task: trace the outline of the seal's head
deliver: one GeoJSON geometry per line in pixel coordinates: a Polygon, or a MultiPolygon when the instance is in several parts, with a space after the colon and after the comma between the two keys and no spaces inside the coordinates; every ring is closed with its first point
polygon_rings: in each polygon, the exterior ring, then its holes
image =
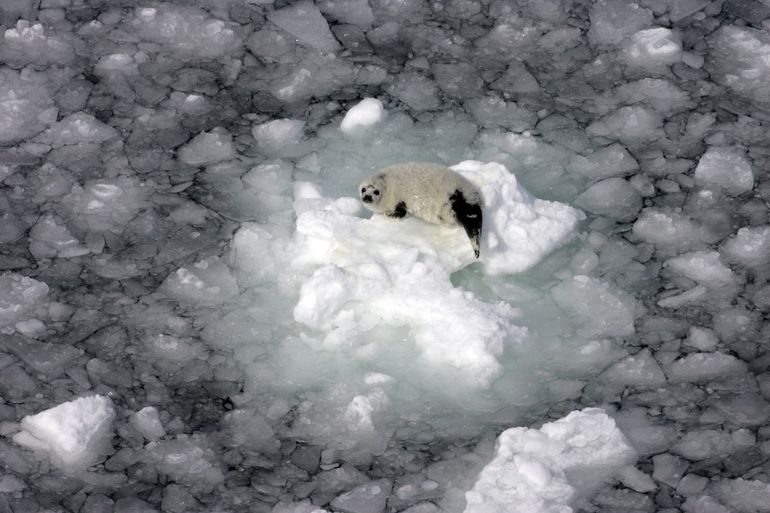
{"type": "Polygon", "coordinates": [[[367,179],[360,184],[359,191],[359,196],[365,207],[376,212],[378,210],[378,206],[385,192],[385,180],[383,175],[378,175],[367,179]]]}

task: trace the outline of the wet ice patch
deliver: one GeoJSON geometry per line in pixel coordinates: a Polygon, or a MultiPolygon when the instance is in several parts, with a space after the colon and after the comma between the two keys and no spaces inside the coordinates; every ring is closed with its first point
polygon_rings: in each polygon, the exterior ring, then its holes
{"type": "Polygon", "coordinates": [[[75,471],[83,469],[92,464],[110,448],[110,441],[112,434],[112,424],[115,414],[111,400],[107,397],[96,395],[76,399],[59,405],[34,415],[29,415],[23,418],[20,425],[22,430],[12,438],[15,442],[33,450],[47,454],[53,464],[66,471],[75,471]]]}
{"type": "Polygon", "coordinates": [[[539,429],[517,427],[506,430],[497,439],[493,459],[482,470],[472,489],[465,494],[467,505],[463,513],[486,513],[496,511],[508,511],[520,513],[541,513],[545,511],[571,511],[570,505],[594,491],[602,482],[611,480],[617,471],[635,461],[637,455],[615,423],[602,409],[589,408],[579,411],[574,411],[562,419],[545,424],[539,429]]]}

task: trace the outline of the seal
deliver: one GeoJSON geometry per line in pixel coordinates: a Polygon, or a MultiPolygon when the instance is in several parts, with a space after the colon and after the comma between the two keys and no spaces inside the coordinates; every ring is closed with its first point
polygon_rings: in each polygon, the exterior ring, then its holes
{"type": "Polygon", "coordinates": [[[453,226],[458,225],[463,227],[470,241],[477,259],[480,255],[480,243],[483,219],[481,204],[481,195],[479,189],[463,176],[443,165],[424,162],[406,162],[380,168],[374,175],[361,182],[359,189],[359,197],[366,208],[376,213],[384,214],[393,218],[403,218],[408,214],[430,223],[453,226]]]}

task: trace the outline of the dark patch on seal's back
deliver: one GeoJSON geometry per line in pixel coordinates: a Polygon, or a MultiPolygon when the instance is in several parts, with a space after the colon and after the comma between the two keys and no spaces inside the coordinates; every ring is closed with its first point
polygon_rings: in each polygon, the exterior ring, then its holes
{"type": "Polygon", "coordinates": [[[401,218],[405,217],[407,213],[407,209],[406,205],[404,201],[399,201],[394,208],[393,211],[385,213],[390,217],[395,218],[401,218]]]}

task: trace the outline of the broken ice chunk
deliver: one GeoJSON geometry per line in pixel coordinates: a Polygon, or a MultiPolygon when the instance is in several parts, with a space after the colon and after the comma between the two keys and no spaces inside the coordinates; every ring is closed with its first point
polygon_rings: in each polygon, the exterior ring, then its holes
{"type": "Polygon", "coordinates": [[[107,397],[95,395],[66,402],[37,414],[24,417],[21,422],[22,431],[12,437],[15,442],[33,450],[42,452],[48,455],[54,465],[66,471],[74,471],[84,469],[95,462],[110,449],[110,439],[112,432],[112,424],[115,414],[111,400],[107,397]]]}

